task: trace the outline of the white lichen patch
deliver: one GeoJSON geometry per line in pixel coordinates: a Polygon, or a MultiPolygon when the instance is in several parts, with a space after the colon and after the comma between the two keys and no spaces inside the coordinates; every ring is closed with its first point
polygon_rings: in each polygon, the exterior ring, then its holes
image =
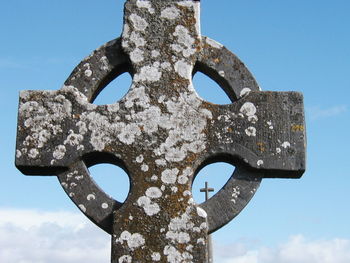
{"type": "Polygon", "coordinates": [[[267,121],[267,125],[269,126],[269,129],[273,130],[274,128],[273,124],[272,126],[272,121],[267,121]]]}
{"type": "Polygon", "coordinates": [[[255,115],[251,116],[248,116],[248,121],[254,124],[258,121],[258,117],[255,115]]]}
{"type": "Polygon", "coordinates": [[[148,24],[146,20],[139,16],[133,13],[133,14],[130,15],[129,18],[132,23],[133,26],[136,31],[144,31],[148,26],[148,24]]]}
{"type": "Polygon", "coordinates": [[[93,73],[91,69],[90,70],[91,67],[89,63],[85,63],[87,64],[84,64],[84,66],[86,69],[84,72],[85,76],[87,77],[91,77],[93,73]]]}
{"type": "Polygon", "coordinates": [[[16,150],[16,158],[20,158],[22,156],[22,152],[20,150],[16,150]]]}
{"type": "Polygon", "coordinates": [[[185,60],[179,60],[181,61],[177,61],[174,66],[175,71],[183,78],[188,79],[192,73],[192,66],[188,64],[185,60]]]}
{"type": "Polygon", "coordinates": [[[166,166],[166,160],[164,159],[156,159],[155,162],[157,166],[166,166]]]}
{"type": "Polygon", "coordinates": [[[185,184],[189,181],[189,177],[193,174],[193,171],[191,167],[187,167],[187,168],[183,170],[182,174],[179,176],[178,177],[178,183],[181,184],[185,184]]]}
{"type": "Polygon", "coordinates": [[[197,207],[197,213],[200,217],[205,218],[207,218],[207,214],[205,210],[199,207],[197,207]]]}
{"type": "MultiPolygon", "coordinates": [[[[193,257],[190,253],[186,252],[181,253],[181,252],[177,250],[174,246],[169,245],[165,246],[165,247],[163,252],[166,257],[167,255],[167,262],[172,263],[188,262],[192,262],[193,257]]],[[[188,2],[190,2],[189,0],[188,2]]]]}
{"type": "Polygon", "coordinates": [[[137,201],[137,205],[140,207],[142,207],[144,211],[148,216],[152,216],[158,213],[159,213],[160,209],[159,205],[151,200],[148,196],[141,196],[137,201]]]}
{"type": "Polygon", "coordinates": [[[130,54],[130,58],[133,63],[139,63],[143,61],[144,59],[144,53],[141,49],[137,48],[133,50],[130,54]]]}
{"type": "Polygon", "coordinates": [[[106,56],[102,56],[100,59],[100,64],[101,64],[100,68],[104,71],[108,71],[109,69],[109,62],[107,57],[106,56]]]}
{"type": "Polygon", "coordinates": [[[155,11],[153,7],[152,6],[150,1],[141,0],[137,0],[136,4],[138,8],[146,8],[150,14],[154,14],[155,11]]]}
{"type": "Polygon", "coordinates": [[[183,232],[175,232],[169,231],[168,233],[167,231],[166,237],[169,239],[171,239],[181,244],[184,244],[189,242],[190,241],[190,237],[189,233],[183,232]]]}
{"type": "Polygon", "coordinates": [[[200,238],[198,239],[197,240],[197,244],[200,244],[205,245],[205,239],[204,238],[200,238]]]}
{"type": "Polygon", "coordinates": [[[155,261],[160,261],[161,260],[161,256],[159,252],[153,252],[151,256],[152,260],[155,261]]]}
{"type": "Polygon", "coordinates": [[[162,117],[161,109],[158,107],[154,106],[150,106],[149,108],[143,111],[136,114],[132,115],[132,119],[138,123],[142,124],[143,130],[145,132],[150,135],[153,133],[158,131],[158,128],[160,124],[162,117]]]}
{"type": "Polygon", "coordinates": [[[233,188],[231,196],[232,197],[231,201],[235,204],[240,194],[240,187],[236,186],[237,187],[233,188]]]}
{"type": "Polygon", "coordinates": [[[262,166],[264,164],[263,160],[258,160],[257,163],[258,167],[262,166]]]}
{"type": "Polygon", "coordinates": [[[206,137],[202,132],[205,128],[207,124],[207,120],[212,118],[212,114],[209,110],[200,108],[202,101],[197,97],[195,93],[182,93],[178,99],[172,99],[162,102],[165,104],[170,115],[162,116],[162,120],[159,125],[163,128],[169,131],[167,139],[157,148],[154,151],[157,156],[165,154],[165,159],[169,162],[178,162],[183,160],[186,156],[188,152],[198,153],[204,150],[206,145],[205,141],[206,137]],[[177,146],[182,144],[182,147],[177,146]]]}
{"type": "Polygon", "coordinates": [[[153,175],[151,178],[151,181],[156,182],[158,180],[158,176],[157,175],[153,175]]]}
{"type": "Polygon", "coordinates": [[[109,207],[108,203],[102,203],[101,206],[103,209],[107,209],[109,207]]]}
{"type": "Polygon", "coordinates": [[[179,16],[180,14],[180,12],[178,8],[171,6],[173,7],[164,8],[166,9],[162,10],[161,14],[161,18],[170,19],[168,20],[173,20],[179,16]]]}
{"type": "Polygon", "coordinates": [[[120,236],[120,237],[116,239],[116,243],[120,243],[122,244],[126,243],[128,245],[129,249],[133,251],[138,248],[143,246],[145,244],[145,240],[143,236],[141,234],[137,233],[131,234],[131,233],[127,231],[123,231],[120,236]]]}
{"type": "Polygon", "coordinates": [[[66,147],[63,145],[58,145],[60,146],[56,146],[54,151],[53,153],[53,157],[58,160],[63,159],[66,153],[66,147]]]}
{"type": "MultiPolygon", "coordinates": [[[[124,123],[120,123],[121,126],[124,126],[121,130],[122,130],[121,133],[118,134],[118,139],[123,143],[130,145],[135,142],[136,136],[137,136],[141,135],[141,131],[139,126],[138,125],[134,123],[128,124],[125,126],[122,124],[124,123]]],[[[119,130],[119,128],[116,129],[119,130]]]]}
{"type": "Polygon", "coordinates": [[[25,92],[21,93],[21,99],[25,98],[29,101],[21,101],[19,108],[19,115],[21,120],[23,121],[21,125],[25,128],[28,134],[22,143],[21,154],[28,154],[28,158],[36,158],[40,153],[40,149],[47,145],[48,142],[55,136],[63,132],[61,124],[67,119],[71,118],[72,110],[72,104],[61,91],[47,91],[43,92],[25,92]],[[41,99],[37,101],[36,98],[40,94],[41,99]]]}
{"type": "Polygon", "coordinates": [[[144,157],[141,153],[141,155],[137,156],[135,161],[138,163],[142,163],[144,159],[144,157]]]}
{"type": "Polygon", "coordinates": [[[247,127],[249,128],[245,129],[245,132],[247,136],[251,137],[255,137],[256,135],[256,128],[254,127],[247,127]]]}
{"type": "Polygon", "coordinates": [[[129,255],[125,255],[121,256],[118,260],[118,263],[132,263],[132,257],[129,255]]]}
{"type": "Polygon", "coordinates": [[[168,226],[168,231],[166,234],[166,238],[171,240],[173,242],[177,242],[181,244],[189,243],[190,241],[190,230],[195,226],[193,222],[191,222],[191,218],[189,214],[185,213],[179,217],[173,218],[170,222],[168,226]]]}
{"type": "Polygon", "coordinates": [[[253,116],[255,115],[257,111],[255,106],[254,104],[250,102],[245,102],[247,103],[244,103],[240,109],[240,112],[245,115],[249,117],[249,116],[253,116]]]}
{"type": "MultiPolygon", "coordinates": [[[[100,151],[104,150],[106,144],[111,143],[110,133],[111,125],[110,121],[108,117],[96,112],[87,112],[80,115],[80,120],[77,124],[80,133],[83,134],[89,130],[91,133],[89,141],[95,150],[100,151]]],[[[123,127],[118,127],[121,128],[123,127]]]]}
{"type": "Polygon", "coordinates": [[[290,142],[286,141],[282,143],[281,146],[286,149],[290,147],[291,147],[291,146],[290,142]]]}
{"type": "Polygon", "coordinates": [[[251,89],[249,88],[243,88],[240,93],[240,97],[242,97],[249,94],[251,91],[251,89]]]}
{"type": "Polygon", "coordinates": [[[147,164],[143,164],[141,165],[141,169],[143,172],[147,172],[149,170],[149,166],[147,164]]]}
{"type": "Polygon", "coordinates": [[[177,180],[177,176],[179,172],[180,171],[176,168],[172,168],[174,169],[167,169],[162,172],[161,177],[162,182],[166,184],[175,184],[177,180]]]}
{"type": "Polygon", "coordinates": [[[157,187],[151,187],[146,190],[146,196],[152,199],[157,199],[161,197],[162,195],[162,191],[157,187]]]}
{"type": "Polygon", "coordinates": [[[85,177],[82,175],[78,175],[80,176],[75,176],[75,179],[78,181],[83,179],[85,177]]]}
{"type": "Polygon", "coordinates": [[[159,81],[162,75],[162,73],[160,69],[160,65],[159,62],[154,62],[153,65],[147,65],[142,67],[139,73],[135,74],[134,77],[134,81],[137,82],[143,81],[154,82],[159,81]]]}
{"type": "Polygon", "coordinates": [[[187,197],[185,196],[191,196],[192,194],[189,190],[185,190],[183,193],[183,196],[187,197]]]}
{"type": "MultiPolygon", "coordinates": [[[[161,68],[165,70],[170,71],[171,69],[171,64],[168,62],[165,62],[161,63],[161,68]]],[[[159,103],[161,103],[160,101],[159,103]]]]}
{"type": "Polygon", "coordinates": [[[80,134],[75,134],[73,130],[69,130],[69,134],[64,142],[64,145],[77,146],[79,146],[81,143],[83,139],[83,136],[80,134]]]}
{"type": "Polygon", "coordinates": [[[176,37],[176,41],[175,43],[171,45],[172,50],[183,55],[184,57],[188,57],[194,54],[195,54],[196,50],[194,46],[195,39],[189,34],[189,30],[185,27],[181,25],[179,25],[175,28],[175,32],[172,34],[176,37]]]}
{"type": "MultiPolygon", "coordinates": [[[[136,32],[132,32],[129,39],[135,46],[137,48],[145,46],[146,42],[144,38],[138,33],[136,32]]],[[[124,41],[125,43],[125,40],[124,41]]]]}
{"type": "MultiPolygon", "coordinates": [[[[152,50],[151,55],[151,56],[155,58],[160,56],[160,52],[156,50],[152,50]]],[[[162,68],[162,65],[161,66],[162,68]]]]}
{"type": "Polygon", "coordinates": [[[28,155],[29,158],[34,159],[38,157],[39,153],[39,151],[37,149],[33,148],[34,149],[30,149],[28,155]]]}
{"type": "Polygon", "coordinates": [[[88,196],[87,194],[87,200],[90,201],[97,199],[95,198],[97,197],[93,194],[89,194],[88,196]]]}
{"type": "Polygon", "coordinates": [[[129,91],[124,100],[125,106],[125,107],[130,108],[132,108],[134,105],[139,106],[143,108],[148,108],[149,106],[150,99],[147,93],[146,94],[146,89],[144,86],[140,86],[138,87],[132,86],[132,89],[129,91]]]}
{"type": "Polygon", "coordinates": [[[91,77],[93,72],[89,69],[87,69],[88,70],[85,70],[84,74],[86,75],[84,76],[91,77]]]}
{"type": "Polygon", "coordinates": [[[186,248],[187,251],[192,252],[193,248],[193,245],[188,245],[186,248]]]}

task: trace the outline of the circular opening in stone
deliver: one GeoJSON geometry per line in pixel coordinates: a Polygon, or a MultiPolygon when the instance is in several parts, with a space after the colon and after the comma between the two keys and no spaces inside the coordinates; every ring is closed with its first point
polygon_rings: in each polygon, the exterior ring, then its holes
{"type": "Polygon", "coordinates": [[[205,194],[206,185],[206,181],[208,184],[208,189],[213,187],[213,191],[208,193],[209,198],[215,195],[227,182],[233,174],[235,170],[235,166],[229,163],[225,162],[214,162],[209,164],[208,164],[201,168],[198,172],[193,182],[192,187],[192,192],[195,202],[199,204],[205,202],[206,192],[205,194]]]}
{"type": "Polygon", "coordinates": [[[130,88],[132,81],[131,75],[127,72],[120,75],[114,79],[107,85],[100,90],[98,94],[93,101],[93,104],[98,105],[114,104],[115,103],[119,101],[126,95],[130,88]]]}
{"type": "Polygon", "coordinates": [[[121,168],[117,165],[108,163],[100,163],[88,167],[90,175],[96,183],[105,193],[109,195],[114,199],[122,203],[127,199],[130,189],[130,180],[128,174],[121,168]]]}
{"type": "Polygon", "coordinates": [[[195,89],[197,93],[202,99],[211,103],[224,105],[222,104],[228,104],[232,103],[231,99],[229,97],[216,81],[209,77],[205,74],[199,71],[194,74],[192,82],[195,89]]]}
{"type": "Polygon", "coordinates": [[[114,155],[109,153],[103,152],[91,152],[93,153],[86,154],[83,158],[85,164],[89,171],[90,175],[101,190],[114,199],[122,204],[126,200],[130,191],[131,185],[130,178],[128,174],[127,170],[122,160],[121,160],[114,155]]]}

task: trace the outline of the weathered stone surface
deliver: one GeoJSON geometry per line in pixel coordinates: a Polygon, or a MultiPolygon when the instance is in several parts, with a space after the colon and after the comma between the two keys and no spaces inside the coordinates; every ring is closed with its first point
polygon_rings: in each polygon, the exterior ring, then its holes
{"type": "Polygon", "coordinates": [[[112,235],[112,262],[207,262],[206,247],[208,234],[225,225],[241,211],[253,196],[262,178],[271,177],[299,178],[305,170],[305,130],[302,95],[295,92],[262,92],[249,72],[239,59],[220,44],[208,38],[201,36],[199,26],[199,1],[144,1],[128,0],[125,6],[124,27],[122,37],[108,43],[95,51],[77,66],[62,88],[56,91],[23,91],[20,96],[16,160],[16,165],[24,174],[57,175],[65,191],[82,212],[99,226],[112,235]],[[237,169],[223,189],[205,203],[198,205],[192,199],[191,186],[196,173],[204,164],[222,159],[235,164],[237,169]],[[129,174],[132,189],[123,205],[105,194],[90,177],[87,167],[99,162],[109,162],[121,166],[129,174]],[[197,71],[201,71],[217,81],[234,103],[227,105],[215,105],[202,100],[197,94],[192,84],[192,75],[197,71]],[[133,83],[127,95],[120,101],[110,105],[97,106],[91,103],[100,91],[112,80],[125,71],[133,75],[133,83]]]}

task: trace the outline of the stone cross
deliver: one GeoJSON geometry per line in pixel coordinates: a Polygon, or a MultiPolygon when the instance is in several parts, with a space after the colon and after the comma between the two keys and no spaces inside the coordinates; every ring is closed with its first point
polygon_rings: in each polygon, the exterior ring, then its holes
{"type": "Polygon", "coordinates": [[[16,166],[26,175],[56,175],[67,194],[87,217],[112,236],[112,263],[133,262],[207,262],[207,236],[231,220],[244,208],[256,191],[262,178],[272,177],[289,178],[299,178],[305,170],[305,132],[302,94],[295,92],[262,92],[251,74],[238,58],[219,43],[201,35],[199,15],[200,2],[192,0],[128,0],[125,5],[123,33],[121,37],[106,44],[96,50],[76,67],[61,89],[54,91],[22,91],[20,97],[16,154],[16,166]],[[191,189],[193,180],[198,170],[205,165],[217,161],[231,162],[237,168],[224,187],[209,200],[200,205],[193,201],[191,189]],[[92,165],[106,162],[118,165],[126,171],[130,178],[130,191],[125,202],[121,203],[106,195],[91,178],[87,168],[92,165]],[[207,102],[198,96],[192,84],[192,76],[199,70],[217,82],[233,101],[231,105],[217,105],[207,102]],[[114,104],[98,106],[93,103],[94,99],[108,83],[124,72],[128,72],[134,77],[130,89],[124,98],[114,104]]]}
{"type": "Polygon", "coordinates": [[[206,202],[209,198],[209,192],[214,192],[214,188],[209,188],[208,186],[208,182],[205,182],[205,188],[201,188],[200,191],[200,192],[204,192],[205,194],[205,200],[206,202]]]}
{"type": "MultiPolygon", "coordinates": [[[[213,255],[212,240],[211,235],[208,235],[207,240],[207,249],[208,259],[208,263],[212,263],[213,261],[213,255]]],[[[205,185],[205,187],[200,189],[200,192],[204,192],[205,194],[205,201],[208,201],[209,199],[209,192],[214,192],[214,188],[210,188],[208,187],[208,183],[206,180],[205,185]]]]}

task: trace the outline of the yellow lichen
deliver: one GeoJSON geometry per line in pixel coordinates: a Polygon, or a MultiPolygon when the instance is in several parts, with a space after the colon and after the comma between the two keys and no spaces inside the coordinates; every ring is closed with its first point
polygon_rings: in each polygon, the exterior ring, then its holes
{"type": "Polygon", "coordinates": [[[302,125],[292,125],[291,130],[294,132],[301,132],[305,130],[304,126],[302,125]]]}

